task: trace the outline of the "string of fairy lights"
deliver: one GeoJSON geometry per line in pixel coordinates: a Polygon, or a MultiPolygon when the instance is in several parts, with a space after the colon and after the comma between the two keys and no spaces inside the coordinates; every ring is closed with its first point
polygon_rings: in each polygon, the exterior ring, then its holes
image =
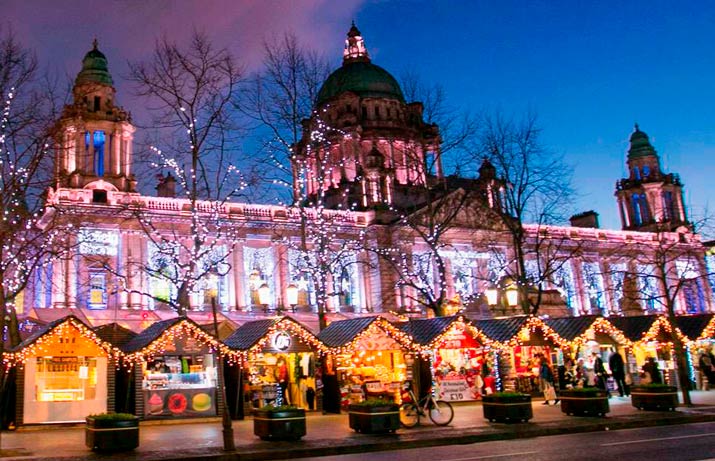
{"type": "Polygon", "coordinates": [[[177,342],[189,338],[208,347],[211,353],[219,352],[229,364],[243,364],[264,348],[275,334],[285,331],[307,345],[317,354],[347,355],[356,353],[365,338],[374,338],[386,335],[393,340],[404,353],[415,353],[427,359],[437,350],[443,347],[445,339],[455,332],[463,332],[472,337],[483,350],[494,352],[493,369],[500,389],[502,380],[499,360],[512,352],[514,347],[529,345],[535,334],[562,350],[575,350],[584,345],[598,333],[609,337],[626,350],[631,350],[635,347],[654,344],[657,349],[674,346],[670,337],[674,332],[686,347],[689,366],[694,367],[691,350],[704,340],[712,340],[715,321],[711,321],[696,340],[690,340],[676,327],[671,326],[666,316],[658,316],[638,341],[631,341],[615,326],[605,318],[597,318],[582,334],[570,341],[563,338],[542,319],[534,316],[526,318],[516,334],[509,340],[502,342],[494,340],[467,319],[461,316],[453,321],[427,344],[417,344],[412,336],[382,317],[377,317],[362,331],[345,344],[329,347],[319,340],[312,332],[290,317],[283,317],[276,320],[259,340],[247,350],[236,350],[230,348],[193,322],[183,319],[169,327],[148,345],[137,351],[126,353],[98,336],[94,331],[74,316],[68,316],[61,322],[13,352],[6,352],[3,357],[6,373],[12,366],[20,366],[35,357],[57,355],[62,339],[72,335],[97,346],[97,353],[112,359],[118,368],[123,366],[129,369],[138,363],[147,362],[172,350],[177,342]]]}

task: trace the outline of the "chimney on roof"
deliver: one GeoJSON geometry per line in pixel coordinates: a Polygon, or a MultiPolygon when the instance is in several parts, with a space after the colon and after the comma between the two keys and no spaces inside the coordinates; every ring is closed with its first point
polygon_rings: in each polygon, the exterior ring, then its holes
{"type": "Polygon", "coordinates": [[[570,223],[572,227],[591,228],[599,228],[598,213],[592,210],[590,210],[571,216],[570,223]]]}

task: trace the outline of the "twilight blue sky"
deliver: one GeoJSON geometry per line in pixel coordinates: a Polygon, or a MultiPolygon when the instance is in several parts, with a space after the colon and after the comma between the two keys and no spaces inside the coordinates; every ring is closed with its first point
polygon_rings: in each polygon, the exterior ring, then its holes
{"type": "Polygon", "coordinates": [[[168,0],[107,0],[103,1],[5,0],[0,8],[4,23],[9,22],[25,45],[34,48],[41,59],[67,75],[74,76],[95,35],[108,58],[119,92],[119,101],[131,111],[140,112],[121,76],[126,73],[126,61],[147,58],[157,36],[163,33],[180,41],[194,28],[208,31],[217,43],[231,48],[250,71],[260,63],[260,43],[264,36],[290,30],[339,65],[345,32],[353,18],[362,32],[374,62],[399,77],[406,70],[418,71],[426,82],[443,84],[453,105],[477,112],[495,110],[519,115],[530,109],[538,114],[546,144],[574,166],[576,186],[580,194],[578,210],[593,209],[600,213],[602,227],[619,228],[613,194],[615,181],[625,175],[625,153],[634,122],[638,122],[660,154],[664,171],[679,173],[685,185],[687,203],[697,215],[707,206],[715,207],[715,189],[708,183],[715,174],[715,3],[707,1],[673,2],[657,1],[448,1],[308,0],[302,1],[222,0],[208,1],[168,0]]]}

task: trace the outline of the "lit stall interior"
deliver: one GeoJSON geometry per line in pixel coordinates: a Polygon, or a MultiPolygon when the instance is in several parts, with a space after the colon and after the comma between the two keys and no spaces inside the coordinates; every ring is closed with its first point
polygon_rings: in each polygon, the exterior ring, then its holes
{"type": "Polygon", "coordinates": [[[113,372],[113,362],[119,351],[100,338],[87,326],[73,315],[51,323],[20,344],[14,351],[13,359],[23,375],[23,385],[17,397],[22,399],[22,411],[17,424],[74,422],[83,421],[86,415],[108,411],[108,401],[113,400],[113,395],[109,396],[108,379],[108,368],[113,372]]]}
{"type": "Polygon", "coordinates": [[[450,401],[466,401],[479,399],[484,393],[496,392],[497,370],[494,363],[495,353],[489,346],[491,342],[485,335],[461,316],[451,316],[426,319],[414,319],[404,323],[400,328],[411,334],[416,345],[419,346],[422,357],[429,359],[433,387],[437,398],[450,401]]]}
{"type": "Polygon", "coordinates": [[[399,401],[401,382],[413,379],[412,368],[414,357],[411,353],[411,337],[382,318],[369,317],[332,322],[319,336],[331,350],[336,366],[343,406],[375,396],[399,401]]]}
{"type": "Polygon", "coordinates": [[[244,401],[250,403],[250,408],[260,408],[266,405],[275,405],[290,404],[309,410],[315,410],[317,406],[317,394],[316,371],[318,360],[325,347],[308,329],[289,317],[278,317],[245,323],[225,340],[225,344],[233,350],[246,353],[246,377],[248,381],[244,387],[247,391],[244,401]]]}
{"type": "Polygon", "coordinates": [[[195,322],[185,318],[178,318],[155,323],[127,343],[123,348],[126,354],[125,359],[128,364],[135,366],[135,378],[137,382],[136,409],[138,415],[146,419],[184,418],[213,416],[217,415],[218,402],[217,383],[217,362],[215,353],[220,347],[224,356],[232,357],[227,348],[206,333],[195,322]]]}

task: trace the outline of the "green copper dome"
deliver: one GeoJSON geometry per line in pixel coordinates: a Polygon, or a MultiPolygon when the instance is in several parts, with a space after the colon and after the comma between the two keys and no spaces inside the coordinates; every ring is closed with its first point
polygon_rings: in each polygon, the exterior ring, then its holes
{"type": "Polygon", "coordinates": [[[98,50],[96,39],[93,44],[93,49],[86,54],[82,62],[82,69],[77,76],[75,83],[77,84],[86,83],[96,83],[113,86],[113,80],[108,70],[107,58],[103,53],[98,50]]]}
{"type": "Polygon", "coordinates": [[[361,61],[356,61],[345,63],[328,77],[319,91],[315,106],[319,106],[336,96],[345,92],[353,92],[362,97],[372,97],[396,99],[404,103],[405,101],[402,91],[396,79],[388,72],[382,68],[369,62],[361,61]]]}
{"type": "Polygon", "coordinates": [[[656,155],[656,151],[652,146],[646,133],[640,130],[638,125],[636,123],[635,129],[630,138],[630,147],[628,151],[628,158],[635,158],[656,155]]]}

